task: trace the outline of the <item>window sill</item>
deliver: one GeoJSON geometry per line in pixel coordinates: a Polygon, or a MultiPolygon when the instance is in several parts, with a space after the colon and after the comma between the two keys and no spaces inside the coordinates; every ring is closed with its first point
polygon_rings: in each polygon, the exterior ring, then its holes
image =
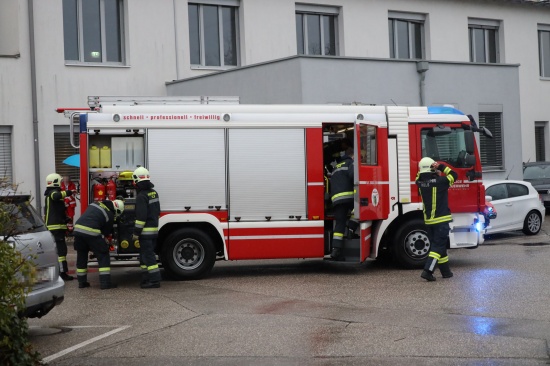
{"type": "Polygon", "coordinates": [[[540,80],[543,81],[550,81],[550,77],[540,77],[540,80]]]}
{"type": "Polygon", "coordinates": [[[191,65],[191,70],[206,70],[221,71],[233,69],[234,69],[240,66],[207,66],[195,65],[191,65]]]}
{"type": "Polygon", "coordinates": [[[505,172],[507,171],[503,168],[496,167],[492,168],[493,167],[489,167],[486,169],[482,168],[482,173],[498,173],[505,172]]]}
{"type": "Polygon", "coordinates": [[[130,65],[111,63],[104,63],[84,62],[67,62],[66,60],[65,65],[66,66],[89,67],[97,67],[118,68],[130,68],[130,65]]]}

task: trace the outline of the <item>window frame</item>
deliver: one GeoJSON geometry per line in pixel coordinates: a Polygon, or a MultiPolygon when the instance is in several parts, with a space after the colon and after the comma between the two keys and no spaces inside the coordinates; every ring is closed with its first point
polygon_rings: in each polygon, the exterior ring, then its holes
{"type": "Polygon", "coordinates": [[[426,43],[427,43],[426,36],[426,23],[427,19],[426,14],[398,12],[390,11],[388,14],[388,21],[390,56],[391,59],[407,60],[422,60],[427,58],[426,43]],[[407,22],[407,34],[408,40],[407,44],[408,48],[408,55],[404,58],[399,58],[399,42],[397,42],[396,21],[407,22]],[[413,28],[415,24],[420,25],[420,46],[421,58],[412,57],[413,50],[416,50],[414,39],[414,33],[413,28]]]}
{"type": "Polygon", "coordinates": [[[493,127],[493,129],[489,127],[489,129],[493,135],[493,138],[491,139],[481,134],[479,136],[480,160],[483,159],[484,152],[482,151],[487,143],[492,144],[496,144],[500,143],[500,151],[495,153],[496,164],[485,164],[482,160],[482,166],[484,171],[491,170],[504,170],[505,165],[504,152],[504,126],[503,113],[500,111],[480,111],[478,114],[478,121],[480,127],[488,127],[484,125],[485,117],[482,118],[482,115],[487,115],[491,114],[500,116],[500,131],[497,132],[493,127]],[[498,133],[501,136],[497,136],[498,133]]]}
{"type": "Polygon", "coordinates": [[[105,0],[99,0],[100,12],[101,56],[101,61],[85,61],[85,54],[83,24],[84,17],[82,3],[84,0],[77,0],[77,7],[78,49],[79,60],[69,60],[65,59],[65,65],[107,66],[126,66],[127,59],[126,50],[126,33],[125,10],[126,0],[115,0],[119,3],[120,13],[119,25],[120,39],[120,55],[121,61],[107,61],[107,38],[105,26],[105,0]]]}
{"type": "Polygon", "coordinates": [[[0,141],[3,141],[2,146],[6,148],[5,139],[10,140],[6,150],[9,150],[9,157],[5,158],[10,160],[5,162],[3,160],[2,163],[10,164],[8,165],[10,166],[6,169],[8,174],[4,173],[3,169],[0,169],[0,181],[7,177],[6,183],[13,183],[14,174],[13,141],[13,130],[11,126],[0,126],[0,141]]]}
{"type": "Polygon", "coordinates": [[[538,24],[537,29],[537,38],[539,53],[539,77],[543,80],[550,80],[550,64],[550,60],[548,60],[549,68],[548,70],[546,70],[544,60],[544,52],[545,48],[543,48],[544,44],[542,41],[542,33],[548,33],[549,37],[549,42],[545,45],[550,49],[550,25],[542,24],[538,24]]]}
{"type": "MultiPolygon", "coordinates": [[[[191,69],[205,69],[224,70],[239,67],[241,63],[240,48],[240,31],[239,6],[238,2],[230,1],[212,1],[200,0],[187,3],[188,8],[192,5],[198,6],[199,38],[199,56],[200,64],[193,64],[191,60],[192,55],[190,51],[189,60],[191,69]],[[220,66],[212,65],[206,65],[206,56],[204,44],[204,6],[217,6],[218,24],[218,35],[220,62],[220,66]],[[236,48],[235,52],[236,58],[236,65],[225,65],[224,52],[224,46],[223,19],[222,8],[224,7],[233,9],[235,16],[235,34],[236,48]]],[[[189,38],[189,44],[191,44],[191,34],[188,26],[189,38]]]]}
{"type": "Polygon", "coordinates": [[[495,26],[489,26],[474,24],[468,24],[469,41],[470,57],[470,62],[476,63],[480,63],[495,64],[501,63],[500,58],[500,46],[499,27],[495,26]],[[485,61],[476,61],[476,47],[475,38],[473,34],[474,29],[479,29],[483,30],[484,42],[484,53],[485,61]],[[494,42],[495,46],[495,61],[493,62],[490,61],[490,47],[488,47],[490,36],[490,30],[495,30],[495,38],[494,42]]]}
{"type": "Polygon", "coordinates": [[[326,7],[318,6],[312,7],[300,6],[302,7],[296,7],[295,16],[302,16],[302,43],[304,47],[304,53],[300,53],[298,46],[299,45],[298,38],[298,34],[296,34],[296,52],[298,55],[311,56],[340,56],[340,46],[339,42],[338,19],[340,15],[338,8],[326,7]],[[322,46],[320,55],[310,54],[308,48],[309,44],[307,28],[307,17],[304,15],[319,15],[319,19],[320,41],[322,46]],[[323,22],[324,17],[327,17],[335,23],[333,24],[334,30],[334,55],[325,54],[325,39],[326,37],[323,22]]]}
{"type": "Polygon", "coordinates": [[[547,141],[546,134],[548,123],[547,121],[535,121],[535,151],[536,161],[546,161],[546,149],[547,141]]]}

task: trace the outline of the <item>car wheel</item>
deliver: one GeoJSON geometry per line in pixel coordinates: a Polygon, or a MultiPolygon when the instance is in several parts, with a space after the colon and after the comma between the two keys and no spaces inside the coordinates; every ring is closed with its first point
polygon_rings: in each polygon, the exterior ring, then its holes
{"type": "Polygon", "coordinates": [[[402,267],[410,269],[418,268],[422,268],[424,265],[430,249],[430,242],[427,235],[426,227],[422,219],[414,219],[405,223],[399,228],[394,237],[393,250],[395,261],[402,267]]]}
{"type": "Polygon", "coordinates": [[[180,280],[187,279],[198,279],[207,275],[211,270],[214,264],[216,255],[215,247],[211,239],[207,234],[200,230],[195,228],[183,228],[172,233],[166,240],[163,246],[161,256],[163,266],[169,277],[180,280]]]}
{"type": "Polygon", "coordinates": [[[523,232],[527,235],[534,235],[538,234],[541,228],[542,222],[540,213],[534,210],[531,210],[527,215],[524,221],[523,232]]]}

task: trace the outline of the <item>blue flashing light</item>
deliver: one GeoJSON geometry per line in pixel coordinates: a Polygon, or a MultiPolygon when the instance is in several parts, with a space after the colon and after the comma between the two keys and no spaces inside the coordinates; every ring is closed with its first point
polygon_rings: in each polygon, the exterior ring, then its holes
{"type": "Polygon", "coordinates": [[[432,107],[428,107],[428,113],[431,114],[449,114],[464,115],[464,113],[459,110],[452,107],[440,106],[430,106],[432,107]]]}
{"type": "Polygon", "coordinates": [[[475,224],[475,228],[477,232],[482,233],[484,230],[484,224],[480,222],[476,222],[475,224]]]}

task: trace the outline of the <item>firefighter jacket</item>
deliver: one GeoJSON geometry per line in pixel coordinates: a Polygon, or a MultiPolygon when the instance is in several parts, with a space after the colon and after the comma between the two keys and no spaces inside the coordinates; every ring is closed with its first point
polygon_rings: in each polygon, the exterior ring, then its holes
{"type": "Polygon", "coordinates": [[[158,193],[153,189],[154,185],[149,181],[143,181],[137,183],[138,192],[136,198],[136,205],[135,212],[136,218],[133,235],[142,236],[148,238],[156,238],[158,234],[158,225],[160,214],[160,205],[158,193]]]}
{"type": "Polygon", "coordinates": [[[448,206],[448,190],[454,183],[457,178],[457,174],[444,164],[440,164],[438,170],[442,172],[444,176],[440,176],[438,173],[426,172],[428,173],[417,174],[416,182],[424,205],[423,211],[425,224],[430,225],[453,221],[452,220],[451,212],[448,206]]]}
{"type": "Polygon", "coordinates": [[[75,236],[98,236],[102,235],[107,236],[112,234],[115,214],[115,210],[112,202],[107,200],[94,203],[89,206],[81,217],[76,222],[74,229],[75,236]]]}
{"type": "Polygon", "coordinates": [[[65,204],[64,199],[72,194],[72,190],[64,191],[57,187],[48,187],[44,193],[45,199],[44,213],[45,215],[45,223],[48,230],[67,230],[67,224],[66,226],[67,218],[65,212],[65,204]]]}
{"type": "Polygon", "coordinates": [[[336,165],[334,170],[330,179],[330,192],[332,203],[337,204],[353,200],[354,196],[354,164],[352,157],[345,155],[336,165]]]}

